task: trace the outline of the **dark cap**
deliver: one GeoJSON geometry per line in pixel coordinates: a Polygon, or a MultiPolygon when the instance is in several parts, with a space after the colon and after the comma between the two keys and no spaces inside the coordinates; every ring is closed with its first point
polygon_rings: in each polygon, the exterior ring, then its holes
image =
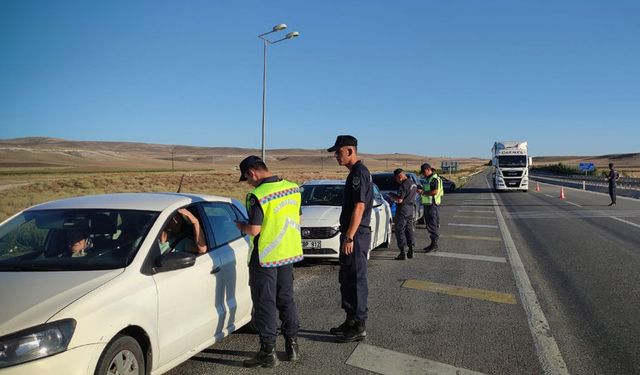
{"type": "Polygon", "coordinates": [[[329,152],[333,152],[344,146],[357,146],[357,139],[354,137],[350,135],[338,135],[336,139],[335,144],[330,148],[326,150],[329,152]]]}
{"type": "Polygon", "coordinates": [[[432,169],[432,168],[429,163],[424,163],[420,166],[420,170],[421,174],[424,170],[428,169],[432,169]]]}
{"type": "Polygon", "coordinates": [[[260,163],[264,164],[263,160],[259,157],[254,155],[251,155],[242,160],[239,166],[241,174],[239,181],[239,182],[246,181],[247,179],[244,175],[250,168],[259,163],[260,163]]]}
{"type": "Polygon", "coordinates": [[[398,176],[400,174],[404,172],[405,171],[401,168],[398,168],[393,171],[394,176],[398,176]]]}

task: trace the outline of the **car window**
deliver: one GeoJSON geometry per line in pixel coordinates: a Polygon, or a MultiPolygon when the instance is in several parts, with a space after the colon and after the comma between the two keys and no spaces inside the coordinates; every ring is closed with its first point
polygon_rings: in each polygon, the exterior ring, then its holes
{"type": "Polygon", "coordinates": [[[317,205],[338,206],[342,206],[344,191],[344,185],[330,185],[320,184],[316,185],[310,184],[302,186],[302,206],[317,205]]]}
{"type": "Polygon", "coordinates": [[[241,237],[242,237],[242,234],[236,226],[234,222],[238,220],[237,214],[230,204],[226,203],[211,203],[203,205],[203,210],[207,218],[208,230],[214,241],[214,247],[218,247],[241,237]]]}
{"type": "Polygon", "coordinates": [[[395,180],[393,174],[389,173],[383,173],[381,174],[376,174],[372,175],[373,182],[377,185],[380,190],[387,191],[398,191],[399,185],[395,180]]]}
{"type": "Polygon", "coordinates": [[[376,207],[382,205],[384,199],[377,186],[374,183],[373,188],[373,206],[376,207]]]}
{"type": "Polygon", "coordinates": [[[126,210],[84,209],[65,209],[63,210],[37,210],[25,211],[4,224],[0,230],[0,270],[28,270],[51,271],[112,269],[125,267],[132,259],[157,216],[156,212],[126,210]]]}

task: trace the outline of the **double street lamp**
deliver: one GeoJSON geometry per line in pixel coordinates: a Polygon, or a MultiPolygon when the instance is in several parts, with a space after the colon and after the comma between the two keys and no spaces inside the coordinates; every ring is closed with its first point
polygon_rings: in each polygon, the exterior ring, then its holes
{"type": "Polygon", "coordinates": [[[262,139],[261,154],[262,160],[266,162],[265,143],[265,122],[266,100],[266,87],[267,65],[267,49],[268,45],[277,43],[297,37],[301,34],[296,31],[287,33],[285,37],[274,41],[272,41],[266,38],[267,35],[283,30],[287,28],[287,24],[279,24],[274,26],[271,31],[258,35],[258,38],[262,39],[264,47],[263,50],[264,59],[263,70],[263,81],[262,104],[262,139]]]}

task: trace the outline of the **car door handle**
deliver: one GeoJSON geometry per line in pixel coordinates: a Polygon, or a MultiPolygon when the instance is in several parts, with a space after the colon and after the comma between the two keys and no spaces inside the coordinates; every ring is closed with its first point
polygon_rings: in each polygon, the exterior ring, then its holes
{"type": "Polygon", "coordinates": [[[214,274],[218,273],[221,269],[221,267],[220,266],[216,266],[216,267],[212,269],[210,273],[213,274],[214,274]]]}

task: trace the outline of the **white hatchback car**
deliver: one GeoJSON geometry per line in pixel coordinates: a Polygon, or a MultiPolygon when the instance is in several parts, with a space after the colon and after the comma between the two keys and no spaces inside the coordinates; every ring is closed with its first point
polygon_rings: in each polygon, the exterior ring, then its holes
{"type": "MultiPolygon", "coordinates": [[[[301,230],[303,251],[305,258],[339,258],[339,220],[343,199],[345,180],[314,180],[302,184],[302,203],[301,230]]],[[[378,247],[387,247],[391,238],[391,229],[392,219],[390,207],[374,183],[373,188],[373,203],[370,226],[372,231],[371,242],[371,249],[378,247]]]]}
{"type": "Polygon", "coordinates": [[[250,321],[252,308],[247,270],[248,240],[234,225],[236,220],[246,220],[246,211],[239,201],[216,196],[164,193],[132,193],[89,196],[54,201],[35,206],[19,213],[0,225],[0,374],[160,374],[176,366],[250,321]],[[177,250],[183,242],[193,241],[194,228],[188,219],[172,229],[171,238],[161,250],[160,236],[167,233],[170,222],[183,220],[175,212],[184,207],[198,219],[205,237],[207,252],[199,255],[177,250]],[[73,236],[81,232],[85,246],[83,252],[75,252],[76,241],[73,236]]]}

